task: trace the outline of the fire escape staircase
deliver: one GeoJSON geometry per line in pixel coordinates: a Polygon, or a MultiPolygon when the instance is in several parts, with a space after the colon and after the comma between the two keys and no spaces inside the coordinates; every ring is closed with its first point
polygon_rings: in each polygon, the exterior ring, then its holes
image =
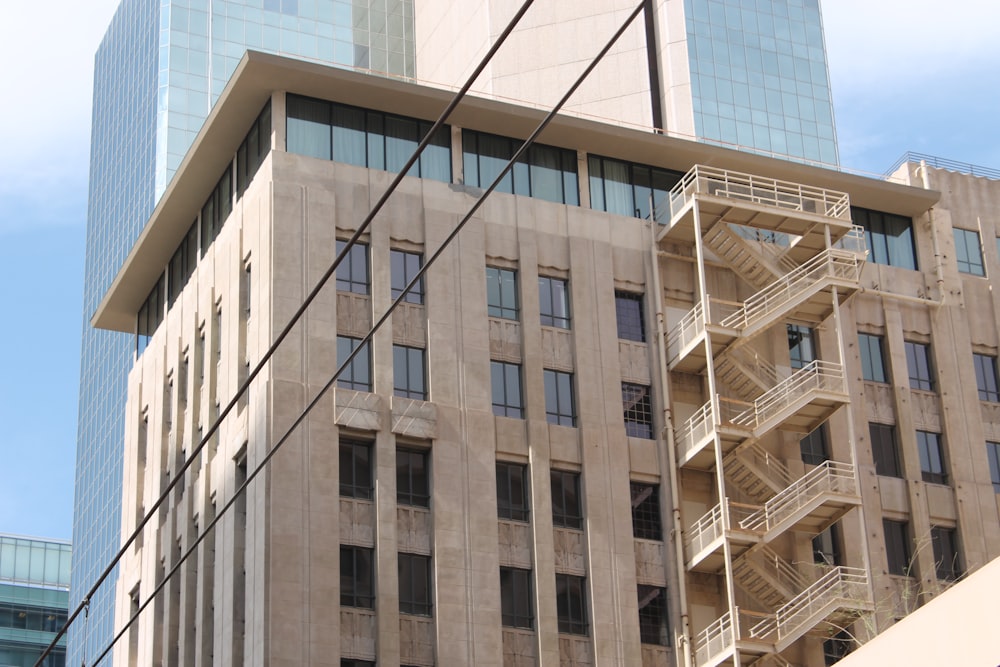
{"type": "Polygon", "coordinates": [[[843,365],[818,359],[793,372],[781,372],[754,349],[753,338],[789,321],[816,326],[834,312],[833,290],[842,298],[856,290],[866,255],[863,231],[851,225],[849,199],[843,193],[698,165],[670,192],[669,205],[657,212],[658,242],[703,243],[704,249],[724,263],[757,292],[740,303],[703,295],[665,338],[669,370],[713,374],[716,394],[676,429],[674,436],[678,467],[719,473],[738,493],[736,499],[725,497],[684,531],[684,567],[691,572],[718,573],[728,569],[737,585],[767,611],[754,611],[733,606],[693,637],[695,664],[704,667],[737,662],[758,667],[789,667],[779,653],[823,621],[852,619],[872,608],[866,572],[837,566],[812,583],[768,546],[788,530],[817,534],[861,503],[857,471],[852,465],[828,460],[795,480],[786,466],[763,447],[761,439],[776,429],[808,433],[849,400],[843,365]]]}

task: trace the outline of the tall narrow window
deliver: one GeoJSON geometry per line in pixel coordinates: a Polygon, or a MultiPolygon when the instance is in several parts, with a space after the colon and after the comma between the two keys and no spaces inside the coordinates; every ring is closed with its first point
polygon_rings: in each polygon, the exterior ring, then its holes
{"type": "Polygon", "coordinates": [[[340,606],[373,609],[375,604],[374,591],[374,551],[370,548],[340,545],[340,606]]]}
{"type": "Polygon", "coordinates": [[[651,402],[649,393],[651,389],[645,385],[622,382],[623,417],[627,436],[649,439],[653,439],[653,426],[651,402]]]}
{"type": "Polygon", "coordinates": [[[547,421],[552,424],[570,426],[576,426],[576,418],[573,385],[573,374],[564,372],[546,369],[543,372],[546,406],[547,421]]]}
{"type": "Polygon", "coordinates": [[[539,276],[539,288],[540,318],[542,326],[550,326],[565,329],[570,329],[570,314],[567,281],[563,279],[539,276]]]}
{"type": "Polygon", "coordinates": [[[394,394],[398,396],[422,400],[427,400],[427,392],[425,358],[425,349],[398,345],[393,345],[394,394]]]}
{"type": "Polygon", "coordinates": [[[615,290],[615,297],[618,339],[645,342],[645,326],[643,314],[643,295],[615,290]]]}
{"type": "Polygon", "coordinates": [[[917,430],[916,434],[923,482],[939,484],[947,484],[948,478],[945,470],[941,439],[941,435],[937,433],[917,430]]]}
{"type": "Polygon", "coordinates": [[[930,357],[930,350],[928,344],[906,341],[905,346],[908,366],[909,382],[910,388],[932,392],[934,387],[930,357]]]}
{"type": "Polygon", "coordinates": [[[583,528],[582,506],[580,495],[580,477],[578,473],[556,470],[552,470],[550,474],[552,499],[553,524],[558,527],[575,529],[579,530],[583,528]]]}
{"type": "MultiPolygon", "coordinates": [[[[370,347],[366,343],[343,371],[337,381],[337,387],[362,391],[372,391],[371,378],[370,347]]],[[[361,345],[361,340],[345,336],[337,336],[337,353],[338,365],[343,364],[355,349],[361,345]]]]}
{"type": "Polygon", "coordinates": [[[883,476],[902,477],[895,426],[875,423],[869,423],[869,430],[876,473],[883,476]]]}
{"type": "Polygon", "coordinates": [[[937,578],[944,581],[956,581],[962,574],[962,568],[960,562],[956,533],[955,529],[942,527],[932,526],[931,531],[932,544],[937,578]]]}
{"type": "Polygon", "coordinates": [[[828,449],[827,426],[825,422],[815,429],[800,440],[800,453],[803,462],[810,465],[819,465],[828,460],[829,460],[828,449]]]}
{"type": "Polygon", "coordinates": [[[795,369],[800,369],[816,359],[816,349],[814,339],[814,330],[805,326],[788,324],[787,328],[788,346],[789,350],[790,366],[795,369]]]}
{"type": "Polygon", "coordinates": [[[913,576],[908,522],[883,519],[883,525],[887,556],[888,570],[890,574],[901,576],[913,576]]]}
{"type": "Polygon", "coordinates": [[[843,565],[840,542],[840,536],[838,524],[834,524],[813,538],[812,543],[814,562],[818,564],[829,566],[838,566],[843,565]]]}
{"type": "Polygon", "coordinates": [[[635,539],[662,540],[662,528],[658,493],[659,487],[656,485],[633,482],[630,484],[633,534],[635,539]]]}
{"type": "Polygon", "coordinates": [[[979,399],[983,401],[1000,402],[1000,390],[998,390],[997,368],[996,357],[992,356],[975,353],[973,354],[979,399]]]}
{"type": "Polygon", "coordinates": [[[852,645],[854,641],[849,631],[842,630],[830,638],[825,640],[823,644],[824,665],[831,666],[836,664],[851,652],[852,645]]]}
{"type": "Polygon", "coordinates": [[[558,631],[565,634],[588,635],[587,607],[585,584],[585,578],[566,574],[556,574],[556,584],[558,631]]]}
{"type": "Polygon", "coordinates": [[[659,210],[665,207],[665,202],[671,188],[682,178],[683,173],[592,155],[588,157],[591,204],[592,209],[628,216],[648,218],[651,212],[650,203],[659,210]]]}
{"type": "MultiPolygon", "coordinates": [[[[394,300],[402,294],[407,285],[416,277],[422,267],[423,258],[422,254],[394,249],[390,251],[391,285],[391,296],[394,300]]],[[[424,303],[424,281],[422,276],[405,295],[404,301],[409,303],[420,304],[424,303]]]]}
{"type": "Polygon", "coordinates": [[[996,442],[987,442],[987,456],[991,479],[995,493],[1000,493],[1000,443],[996,442]]]}
{"type": "Polygon", "coordinates": [[[523,418],[523,410],[521,369],[520,365],[506,362],[491,361],[491,383],[493,411],[494,415],[516,418],[523,418]]]}
{"type": "Polygon", "coordinates": [[[399,553],[398,558],[399,605],[399,613],[404,614],[430,616],[432,612],[432,585],[431,560],[429,556],[405,553],[399,553]]]}
{"type": "Polygon", "coordinates": [[[529,521],[529,483],[527,466],[522,464],[497,462],[496,467],[497,502],[498,518],[502,519],[525,522],[529,521]]]}
{"type": "MultiPolygon", "coordinates": [[[[368,245],[361,243],[355,243],[346,253],[336,271],[336,282],[338,291],[350,292],[365,295],[369,294],[369,287],[370,283],[369,272],[368,245]]],[[[337,240],[336,245],[336,251],[339,257],[347,246],[347,241],[337,240]]]]}
{"type": "Polygon", "coordinates": [[[429,454],[426,450],[398,449],[396,453],[397,504],[415,507],[429,507],[429,454]]]}
{"type": "Polygon", "coordinates": [[[341,439],[339,446],[339,496],[362,499],[371,499],[373,495],[372,462],[372,447],[370,443],[353,440],[341,439]]]}
{"type": "Polygon", "coordinates": [[[979,233],[976,231],[953,228],[958,270],[963,273],[984,277],[985,273],[982,256],[979,233]]]}
{"type": "Polygon", "coordinates": [[[486,273],[488,316],[513,320],[519,320],[519,310],[517,290],[517,273],[513,270],[494,267],[486,267],[486,273]]]}
{"type": "Polygon", "coordinates": [[[859,342],[863,375],[864,380],[883,383],[887,382],[887,374],[884,359],[884,344],[882,336],[860,333],[859,342]]]}
{"type": "Polygon", "coordinates": [[[533,605],[531,581],[531,571],[525,569],[500,567],[500,578],[502,622],[503,627],[512,627],[529,629],[533,628],[533,605]]]}
{"type": "Polygon", "coordinates": [[[663,646],[669,646],[668,611],[665,588],[638,584],[637,588],[640,632],[641,643],[663,646]]]}

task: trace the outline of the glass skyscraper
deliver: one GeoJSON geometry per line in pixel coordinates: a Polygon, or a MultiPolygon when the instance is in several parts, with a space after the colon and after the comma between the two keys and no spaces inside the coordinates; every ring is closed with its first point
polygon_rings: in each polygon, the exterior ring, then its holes
{"type": "MultiPolygon", "coordinates": [[[[84,293],[83,332],[76,477],[71,605],[75,609],[120,546],[123,423],[126,374],[135,353],[132,336],[91,329],[90,318],[246,49],[253,49],[368,70],[394,76],[414,76],[413,0],[122,0],[96,55],[84,293]]],[[[91,600],[87,618],[81,617],[70,630],[68,664],[90,664],[112,638],[114,583],[112,579],[91,600]]]]}
{"type": "Polygon", "coordinates": [[[684,0],[695,131],[700,139],[746,149],[789,156],[811,162],[835,165],[839,163],[833,110],[819,0],[684,0]]]}

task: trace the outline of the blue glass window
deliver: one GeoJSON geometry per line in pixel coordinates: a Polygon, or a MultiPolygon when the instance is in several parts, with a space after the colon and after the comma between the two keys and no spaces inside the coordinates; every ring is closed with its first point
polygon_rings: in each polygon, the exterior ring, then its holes
{"type": "Polygon", "coordinates": [[[651,212],[650,205],[651,199],[655,207],[660,208],[672,187],[682,178],[683,174],[679,172],[597,156],[589,156],[588,163],[591,204],[591,208],[629,217],[648,218],[651,212]]]}
{"type": "MultiPolygon", "coordinates": [[[[577,160],[575,151],[535,143],[531,146],[499,183],[496,191],[534,197],[554,202],[575,205],[579,204],[577,160]]],[[[522,140],[467,130],[463,130],[463,158],[465,183],[472,186],[486,188],[491,184],[506,163],[520,147],[522,140]]]]}
{"type": "Polygon", "coordinates": [[[856,207],[852,207],[851,211],[854,224],[862,226],[865,230],[866,240],[870,252],[868,260],[874,263],[910,269],[917,269],[915,248],[912,227],[912,219],[898,215],[856,207]]]}
{"type": "MultiPolygon", "coordinates": [[[[287,98],[287,125],[286,148],[288,152],[398,173],[433,124],[426,121],[390,114],[289,94],[287,98]]],[[[450,130],[444,125],[436,134],[408,175],[446,182],[451,182],[450,130]]]]}
{"type": "Polygon", "coordinates": [[[964,229],[953,228],[955,244],[957,265],[960,272],[983,277],[985,273],[978,232],[964,229]]]}

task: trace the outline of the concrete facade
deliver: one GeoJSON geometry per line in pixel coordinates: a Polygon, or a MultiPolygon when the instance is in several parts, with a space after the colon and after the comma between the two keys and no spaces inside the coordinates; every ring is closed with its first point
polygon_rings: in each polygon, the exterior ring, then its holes
{"type": "MultiPolygon", "coordinates": [[[[957,272],[952,225],[995,239],[997,184],[911,163],[897,177],[911,185],[869,179],[565,116],[546,130],[543,141],[576,152],[580,207],[497,192],[427,274],[423,304],[406,303],[372,340],[372,392],[336,388],[327,393],[116,647],[115,664],[334,664],[347,659],[392,664],[619,665],[824,664],[824,640],[846,626],[857,636],[881,630],[944,588],[928,541],[931,527],[956,529],[963,573],[1000,555],[1000,518],[985,446],[1000,423],[996,400],[978,400],[972,352],[996,355],[998,324],[988,279],[957,272]],[[589,154],[685,173],[652,222],[591,209],[589,154]],[[850,205],[912,219],[918,271],[868,262],[850,205]],[[399,613],[401,554],[430,557],[433,586],[431,614],[399,613]],[[343,605],[342,547],[373,549],[374,607],[343,605]],[[397,502],[398,449],[428,452],[431,483],[427,510],[397,502]],[[394,396],[393,344],[426,350],[429,401],[394,396]],[[498,518],[496,463],[527,465],[529,521],[498,518]],[[532,627],[508,627],[503,620],[500,568],[530,570],[532,627]],[[371,499],[346,496],[338,442],[369,442],[373,458],[371,499]],[[490,361],[521,367],[524,419],[495,415],[490,361]],[[555,425],[548,420],[544,369],[573,374],[575,426],[555,425]],[[552,470],[578,474],[583,529],[555,525],[552,470]],[[567,279],[572,321],[567,329],[541,325],[538,277],[567,279]],[[517,271],[517,319],[487,315],[487,266],[517,271]],[[636,592],[662,588],[668,599],[667,642],[644,642],[636,592]],[[662,539],[636,538],[632,484],[657,485],[662,539]],[[896,476],[877,473],[867,424],[896,425],[901,468],[896,476]],[[944,434],[947,484],[925,482],[915,432],[944,434]],[[560,631],[563,576],[583,577],[585,633],[560,631]],[[912,546],[906,575],[890,574],[882,519],[906,521],[912,546]],[[906,342],[932,345],[934,390],[910,390],[906,342]],[[883,337],[888,382],[867,381],[857,332],[883,337]],[[641,295],[643,341],[620,336],[617,292],[641,295]],[[649,388],[648,435],[627,435],[637,415],[624,397],[623,383],[649,388]],[[826,462],[803,462],[799,440],[822,422],[828,430],[826,462]],[[819,354],[792,360],[786,325],[812,326],[819,354]],[[812,539],[834,525],[839,538],[837,562],[816,565],[812,539]],[[737,234],[735,225],[757,230],[735,256],[712,230],[737,234]]],[[[447,98],[441,91],[251,53],[238,69],[94,317],[95,326],[134,332],[136,315],[263,106],[270,103],[270,150],[174,303],[130,371],[126,425],[122,532],[128,535],[295,310],[391,180],[387,172],[286,152],[286,92],[431,119],[447,98]]],[[[541,115],[532,109],[470,98],[451,120],[452,182],[407,177],[364,237],[370,266],[367,295],[326,286],[122,563],[118,586],[116,630],[147,598],[337,369],[337,336],[361,337],[390,304],[391,249],[432,254],[481,191],[463,183],[462,130],[525,136],[541,115]]],[[[995,244],[986,242],[985,275],[1000,270],[995,244]]]]}

